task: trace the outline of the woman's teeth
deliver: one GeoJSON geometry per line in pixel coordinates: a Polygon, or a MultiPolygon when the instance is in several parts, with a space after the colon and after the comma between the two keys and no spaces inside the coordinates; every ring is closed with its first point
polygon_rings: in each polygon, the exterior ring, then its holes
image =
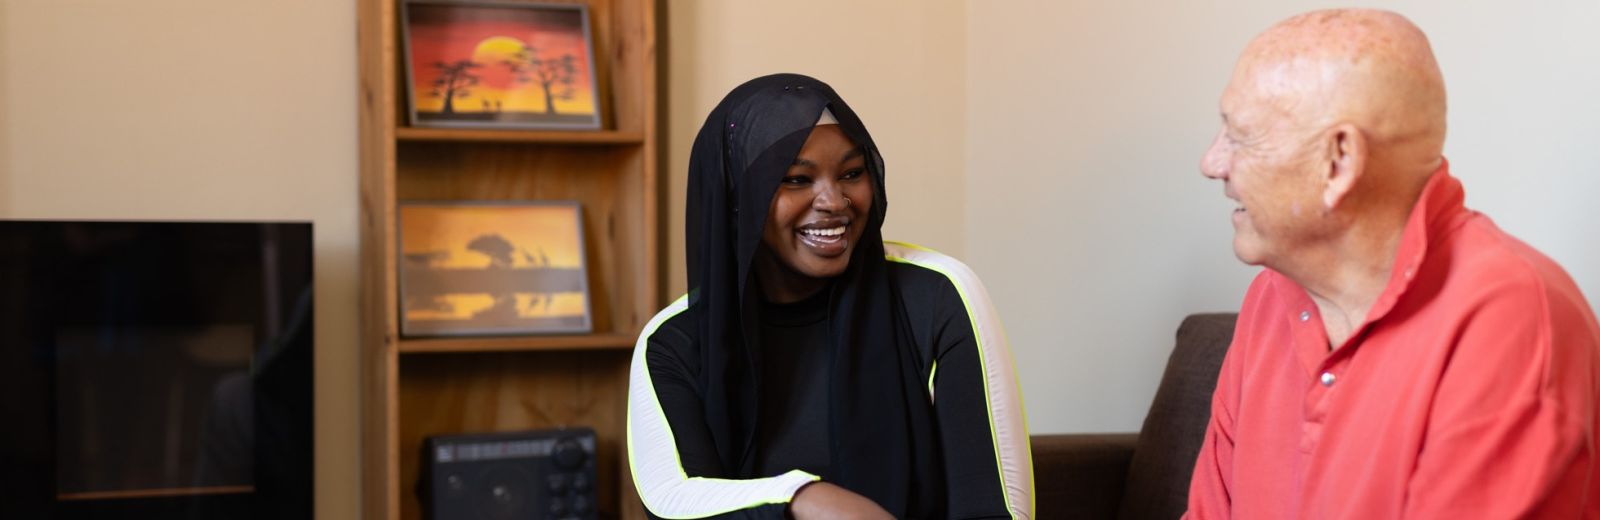
{"type": "Polygon", "coordinates": [[[821,237],[828,237],[842,235],[846,229],[843,225],[839,227],[823,229],[801,229],[801,232],[807,235],[821,237]]]}

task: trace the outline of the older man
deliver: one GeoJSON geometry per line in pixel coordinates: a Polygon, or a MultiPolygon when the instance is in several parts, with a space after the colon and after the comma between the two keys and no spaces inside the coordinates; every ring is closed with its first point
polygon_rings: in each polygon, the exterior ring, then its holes
{"type": "Polygon", "coordinates": [[[1463,207],[1464,191],[1441,155],[1445,134],[1445,91],[1426,36],[1399,14],[1366,10],[1336,10],[1299,15],[1269,29],[1247,46],[1221,99],[1223,126],[1201,163],[1204,176],[1223,181],[1225,195],[1239,202],[1232,215],[1235,253],[1243,262],[1266,267],[1249,288],[1213,400],[1212,417],[1193,477],[1188,518],[1600,518],[1597,412],[1600,393],[1600,331],[1590,307],[1566,273],[1553,261],[1497,228],[1487,217],[1463,207]]]}

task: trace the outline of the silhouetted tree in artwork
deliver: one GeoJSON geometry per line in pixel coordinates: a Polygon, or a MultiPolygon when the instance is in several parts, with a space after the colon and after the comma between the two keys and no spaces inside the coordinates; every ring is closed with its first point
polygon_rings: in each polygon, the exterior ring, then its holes
{"type": "Polygon", "coordinates": [[[556,109],[554,103],[555,99],[570,100],[574,94],[573,86],[576,74],[576,66],[575,57],[569,53],[552,58],[540,56],[535,48],[525,45],[522,50],[515,54],[512,60],[504,62],[511,70],[519,83],[536,82],[545,94],[546,113],[555,115],[556,109]]]}
{"type": "Polygon", "coordinates": [[[470,60],[460,60],[452,63],[436,62],[432,65],[440,71],[440,77],[434,80],[431,95],[436,96],[441,96],[445,99],[441,112],[447,114],[453,113],[453,100],[457,98],[463,98],[471,94],[469,88],[477,85],[480,80],[472,71],[483,66],[470,60]]]}
{"type": "Polygon", "coordinates": [[[510,268],[513,264],[513,258],[512,254],[516,249],[509,241],[497,234],[490,234],[477,237],[468,243],[467,249],[486,255],[491,259],[491,268],[510,268]]]}

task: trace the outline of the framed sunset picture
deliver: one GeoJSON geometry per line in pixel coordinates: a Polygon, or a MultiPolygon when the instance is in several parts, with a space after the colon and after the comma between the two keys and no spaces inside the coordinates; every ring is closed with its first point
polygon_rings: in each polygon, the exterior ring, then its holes
{"type": "Polygon", "coordinates": [[[401,333],[406,336],[509,335],[591,332],[592,324],[580,205],[574,201],[480,202],[415,202],[398,204],[401,333]]]}
{"type": "Polygon", "coordinates": [[[403,0],[401,17],[409,102],[409,122],[414,126],[526,129],[599,129],[601,120],[587,7],[583,5],[506,2],[458,2],[435,0],[403,0]]]}

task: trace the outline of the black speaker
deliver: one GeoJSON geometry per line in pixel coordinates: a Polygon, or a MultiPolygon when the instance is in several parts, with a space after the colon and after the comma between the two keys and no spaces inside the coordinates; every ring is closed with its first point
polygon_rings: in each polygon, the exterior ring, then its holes
{"type": "Polygon", "coordinates": [[[589,427],[564,429],[429,437],[424,441],[422,475],[418,485],[425,518],[432,520],[478,520],[531,519],[592,520],[596,518],[596,489],[595,434],[589,427]]]}

